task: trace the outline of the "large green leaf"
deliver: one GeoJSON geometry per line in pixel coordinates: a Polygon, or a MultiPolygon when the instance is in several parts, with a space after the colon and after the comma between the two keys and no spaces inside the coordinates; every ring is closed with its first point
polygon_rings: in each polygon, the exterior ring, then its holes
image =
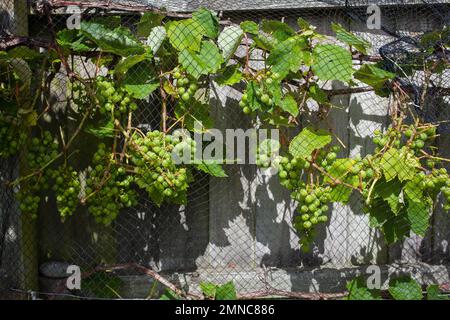
{"type": "Polygon", "coordinates": [[[355,72],[354,77],[359,80],[369,85],[376,89],[380,89],[384,87],[386,81],[393,79],[395,76],[395,74],[381,69],[374,65],[370,64],[364,64],[360,69],[355,72]]]}
{"type": "Polygon", "coordinates": [[[200,52],[198,54],[191,50],[187,49],[183,49],[179,54],[179,61],[183,66],[189,74],[198,79],[201,75],[205,75],[211,73],[215,73],[220,67],[223,61],[223,59],[216,45],[211,41],[203,41],[200,52]]]}
{"type": "Polygon", "coordinates": [[[424,201],[420,201],[408,199],[408,204],[407,213],[409,221],[410,221],[411,229],[414,233],[420,236],[424,237],[429,227],[429,209],[427,205],[424,201]]]}
{"type": "Polygon", "coordinates": [[[114,69],[114,72],[119,74],[123,74],[125,73],[131,68],[137,64],[145,60],[150,60],[153,56],[149,53],[144,53],[146,54],[136,55],[131,55],[122,59],[116,66],[114,69]]]}
{"type": "Polygon", "coordinates": [[[291,71],[293,72],[297,72],[302,64],[303,60],[304,54],[302,50],[305,46],[304,38],[299,37],[292,37],[276,45],[270,54],[266,62],[271,65],[273,72],[279,73],[280,77],[283,78],[291,71]]]}
{"type": "Polygon", "coordinates": [[[109,52],[122,56],[127,56],[137,54],[143,54],[145,51],[143,46],[132,34],[129,30],[122,27],[111,29],[107,28],[103,25],[98,23],[83,21],[81,23],[81,32],[98,46],[102,51],[109,52]]]}
{"type": "Polygon", "coordinates": [[[242,80],[242,73],[239,68],[239,65],[235,64],[236,65],[230,65],[224,68],[222,72],[220,72],[218,76],[215,80],[220,86],[231,85],[238,83],[242,80]]]}
{"type": "Polygon", "coordinates": [[[329,144],[332,140],[330,133],[324,130],[315,130],[310,127],[306,127],[292,140],[289,146],[289,151],[293,156],[298,157],[306,157],[310,155],[315,149],[319,149],[324,147],[329,144]]]}
{"type": "Polygon", "coordinates": [[[274,20],[263,20],[262,23],[262,30],[267,33],[270,34],[276,39],[281,42],[286,40],[290,37],[294,36],[295,35],[295,31],[289,26],[287,24],[280,21],[274,20]]]}
{"type": "Polygon", "coordinates": [[[410,180],[414,178],[416,172],[415,168],[420,166],[415,157],[409,153],[409,152],[405,147],[399,150],[395,148],[391,148],[386,151],[380,161],[380,166],[387,181],[389,181],[397,177],[398,177],[400,181],[410,180]]]}
{"type": "Polygon", "coordinates": [[[160,83],[158,77],[153,73],[152,67],[146,60],[135,65],[131,68],[127,72],[123,81],[124,89],[136,99],[145,99],[155,90],[160,87],[160,83]]]}
{"type": "Polygon", "coordinates": [[[236,289],[233,282],[231,281],[219,286],[217,286],[216,291],[216,300],[236,300],[237,296],[236,289]]]}
{"type": "Polygon", "coordinates": [[[339,80],[345,82],[351,80],[353,72],[352,63],[352,57],[349,51],[337,45],[325,44],[315,46],[313,53],[313,63],[312,67],[315,74],[322,80],[339,80]]]}
{"type": "MultiPolygon", "coordinates": [[[[391,244],[401,240],[408,236],[410,232],[410,224],[406,212],[403,208],[398,214],[394,216],[392,212],[390,213],[388,218],[383,224],[381,230],[382,231],[387,243],[391,244]]],[[[376,211],[383,210],[379,207],[375,207],[372,209],[376,211]]]]}
{"type": "Polygon", "coordinates": [[[140,37],[148,37],[153,29],[160,26],[164,17],[164,16],[154,12],[147,12],[142,15],[142,16],[138,24],[137,25],[137,35],[140,37]]]}
{"type": "Polygon", "coordinates": [[[244,21],[240,23],[240,26],[241,28],[244,32],[252,34],[257,35],[259,31],[259,27],[258,24],[252,21],[244,21]]]}
{"type": "Polygon", "coordinates": [[[157,26],[152,29],[147,39],[147,44],[151,49],[154,54],[156,54],[163,42],[166,38],[167,37],[167,33],[165,28],[161,26],[157,26]]]}
{"type": "Polygon", "coordinates": [[[167,27],[167,33],[169,40],[173,47],[179,51],[186,49],[188,49],[196,52],[200,49],[202,38],[205,32],[203,27],[196,21],[192,19],[184,19],[186,20],[174,21],[170,22],[167,27]]]}
{"type": "Polygon", "coordinates": [[[280,108],[289,113],[293,116],[295,117],[297,116],[299,112],[299,108],[295,99],[292,94],[287,94],[282,101],[280,105],[280,108]]]}
{"type": "Polygon", "coordinates": [[[340,24],[332,23],[332,28],[335,33],[336,33],[337,39],[351,46],[352,46],[362,53],[366,55],[367,53],[367,49],[370,48],[370,43],[367,41],[363,39],[344,29],[340,24]]]}
{"type": "Polygon", "coordinates": [[[427,300],[450,300],[449,296],[445,294],[442,294],[440,291],[439,285],[435,284],[434,284],[427,286],[427,300]]]}
{"type": "Polygon", "coordinates": [[[421,286],[414,280],[408,277],[399,277],[401,278],[392,279],[389,284],[389,292],[395,300],[422,300],[423,296],[421,286]]]}
{"type": "Polygon", "coordinates": [[[208,37],[213,39],[217,37],[219,32],[219,21],[216,14],[204,8],[200,8],[192,14],[192,19],[202,26],[206,35],[208,37]]]}
{"type": "Polygon", "coordinates": [[[362,277],[358,277],[347,283],[347,288],[349,292],[348,297],[347,295],[347,300],[381,300],[381,295],[379,290],[370,290],[368,289],[364,280],[362,277]]]}
{"type": "Polygon", "coordinates": [[[402,195],[402,189],[403,185],[398,179],[394,179],[389,181],[381,180],[377,182],[374,188],[374,196],[379,196],[388,203],[393,213],[397,214],[401,210],[403,203],[399,200],[402,195]]]}
{"type": "Polygon", "coordinates": [[[243,30],[238,26],[229,26],[224,28],[224,29],[220,34],[218,38],[218,47],[221,49],[224,60],[227,61],[233,56],[241,42],[244,35],[243,30]]]}

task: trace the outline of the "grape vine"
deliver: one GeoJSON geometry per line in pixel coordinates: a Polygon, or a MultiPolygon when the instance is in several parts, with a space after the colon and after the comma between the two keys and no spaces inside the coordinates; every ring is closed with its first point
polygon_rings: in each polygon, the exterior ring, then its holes
{"type": "MultiPolygon", "coordinates": [[[[256,164],[263,168],[276,167],[281,185],[287,188],[298,205],[293,224],[299,234],[302,247],[307,249],[313,240],[318,226],[332,220],[331,209],[334,203],[347,203],[354,192],[360,196],[373,226],[381,230],[388,242],[395,242],[411,232],[424,236],[428,228],[430,216],[440,194],[446,198],[445,209],[449,210],[450,180],[444,164],[449,160],[441,157],[434,143],[439,134],[439,125],[425,122],[411,106],[410,92],[398,80],[400,76],[377,59],[368,57],[370,44],[336,24],[331,26],[340,44],[332,44],[303,19],[299,19],[297,30],[280,21],[264,20],[259,24],[249,21],[221,29],[217,15],[202,8],[190,18],[166,22],[157,14],[144,14],[139,24],[139,36],[148,40],[144,42],[125,27],[112,28],[103,20],[93,17],[82,22],[80,30],[55,30],[56,41],[48,45],[46,54],[23,46],[22,58],[17,58],[17,47],[0,52],[0,157],[20,156],[26,163],[19,179],[9,184],[17,188],[21,211],[35,217],[39,209],[40,195],[51,189],[55,195],[57,209],[63,220],[71,217],[80,205],[85,205],[99,223],[111,224],[123,209],[138,205],[138,190],[143,190],[157,206],[167,202],[185,205],[194,170],[201,170],[217,177],[226,176],[219,162],[186,163],[174,161],[187,155],[192,160],[198,148],[195,142],[178,135],[176,129],[194,130],[195,123],[201,123],[204,131],[212,126],[209,103],[209,92],[212,82],[220,86],[232,86],[243,93],[239,102],[243,114],[256,124],[280,128],[301,127],[300,133],[290,141],[283,138],[274,148],[259,146],[256,164]],[[357,82],[363,83],[378,95],[393,97],[395,107],[388,130],[373,132],[374,151],[363,157],[340,157],[345,148],[327,123],[333,95],[362,91],[357,82]],[[43,132],[44,120],[52,112],[49,88],[56,72],[67,75],[69,104],[73,106],[75,129],[66,130],[64,121],[57,120],[55,127],[43,132]],[[160,125],[146,130],[134,127],[134,120],[150,97],[159,98],[160,125]],[[87,138],[86,133],[97,140],[96,151],[81,150],[79,140],[87,138]],[[81,169],[71,163],[71,156],[76,153],[93,160],[81,169]],[[328,89],[323,84],[335,79],[348,85],[341,93],[328,89]],[[261,67],[255,67],[249,59],[258,54],[264,62],[261,67]],[[82,68],[69,62],[81,57],[82,68]],[[239,47],[245,51],[244,56],[236,54],[239,47]],[[34,74],[45,74],[49,77],[39,77],[34,74]]],[[[449,66],[445,59],[416,69],[438,75],[449,66]]]]}

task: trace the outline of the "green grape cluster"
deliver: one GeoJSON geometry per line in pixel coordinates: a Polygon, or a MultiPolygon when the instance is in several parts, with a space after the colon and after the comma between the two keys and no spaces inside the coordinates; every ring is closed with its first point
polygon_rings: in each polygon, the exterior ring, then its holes
{"type": "Polygon", "coordinates": [[[94,216],[97,222],[109,225],[118,215],[121,209],[125,207],[131,207],[137,204],[137,193],[131,188],[134,176],[128,175],[124,167],[116,164],[110,152],[106,151],[106,145],[101,143],[93,157],[92,163],[93,167],[86,180],[85,197],[89,210],[94,216]]]}
{"type": "Polygon", "coordinates": [[[450,181],[448,173],[445,168],[440,168],[438,169],[433,169],[430,174],[426,174],[422,172],[418,175],[420,182],[420,187],[434,198],[441,190],[446,200],[445,206],[448,211],[450,200],[450,181]]]}
{"type": "Polygon", "coordinates": [[[182,68],[178,67],[173,70],[173,76],[176,80],[177,93],[181,99],[185,102],[190,101],[195,95],[199,87],[196,79],[189,76],[182,68]]]}
{"type": "Polygon", "coordinates": [[[53,190],[56,196],[56,201],[57,207],[61,217],[63,220],[73,214],[77,207],[79,202],[80,186],[80,182],[77,171],[70,167],[61,166],[54,170],[51,170],[49,174],[54,180],[53,190]]]}
{"type": "Polygon", "coordinates": [[[328,211],[331,198],[330,194],[332,190],[330,186],[314,186],[306,185],[293,192],[292,197],[300,203],[298,210],[300,214],[295,220],[295,228],[308,231],[315,225],[321,222],[324,223],[328,221],[327,213],[328,211]]]}
{"type": "Polygon", "coordinates": [[[301,179],[302,171],[310,168],[312,159],[310,156],[305,159],[301,157],[290,157],[292,158],[285,157],[281,157],[279,164],[279,169],[278,173],[280,180],[280,184],[290,190],[294,190],[304,185],[301,179]]]}
{"type": "Polygon", "coordinates": [[[425,148],[427,143],[432,142],[436,136],[436,127],[432,126],[416,127],[413,125],[408,126],[404,125],[400,130],[396,128],[389,128],[384,134],[379,130],[374,130],[374,134],[373,143],[378,146],[375,150],[376,154],[383,148],[387,146],[392,146],[396,148],[400,148],[406,145],[410,147],[416,153],[420,153],[420,149],[421,150],[425,148]]]}
{"type": "Polygon", "coordinates": [[[188,172],[186,168],[176,164],[173,157],[173,153],[181,152],[187,148],[191,157],[195,152],[195,142],[192,140],[187,141],[185,140],[181,141],[176,137],[170,135],[166,135],[162,132],[158,131],[147,132],[146,137],[138,136],[133,136],[133,142],[134,152],[132,152],[131,159],[135,167],[135,182],[141,188],[147,191],[150,197],[160,203],[165,199],[177,202],[177,199],[185,199],[188,187],[188,172]]]}
{"type": "Polygon", "coordinates": [[[102,77],[98,77],[95,84],[96,90],[96,96],[99,106],[99,110],[101,114],[112,114],[116,117],[128,113],[129,111],[133,111],[137,110],[138,106],[133,100],[133,97],[126,91],[117,85],[112,81],[102,77]]]}
{"type": "MultiPolygon", "coordinates": [[[[255,92],[257,100],[267,109],[274,107],[274,101],[271,92],[267,90],[267,85],[271,85],[274,81],[278,81],[280,76],[278,73],[272,73],[271,71],[267,71],[263,76],[264,80],[261,80],[261,85],[255,92]]],[[[239,104],[245,114],[250,114],[252,111],[251,107],[248,104],[248,95],[247,91],[244,91],[239,104]]]]}
{"type": "Polygon", "coordinates": [[[23,213],[31,215],[34,219],[36,217],[40,199],[39,193],[49,189],[50,170],[47,168],[51,162],[58,156],[58,143],[49,131],[45,131],[41,138],[35,137],[31,139],[26,156],[26,170],[32,175],[21,185],[17,195],[20,204],[20,208],[23,213]]]}
{"type": "Polygon", "coordinates": [[[20,129],[17,123],[16,119],[12,120],[8,119],[0,114],[0,157],[5,158],[13,156],[17,154],[21,148],[25,143],[27,138],[27,134],[20,129]]]}
{"type": "Polygon", "coordinates": [[[276,140],[270,139],[266,139],[260,143],[257,147],[256,154],[256,166],[267,169],[272,165],[277,166],[282,158],[277,156],[280,146],[279,142],[276,140]]]}

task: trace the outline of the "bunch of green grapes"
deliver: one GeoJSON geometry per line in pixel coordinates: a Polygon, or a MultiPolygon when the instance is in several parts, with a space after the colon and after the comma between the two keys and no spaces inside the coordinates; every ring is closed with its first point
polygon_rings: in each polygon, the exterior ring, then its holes
{"type": "Polygon", "coordinates": [[[441,168],[437,169],[433,169],[430,174],[426,174],[422,171],[418,176],[420,180],[420,186],[423,190],[434,198],[441,190],[446,200],[446,208],[450,207],[449,206],[450,200],[450,181],[448,173],[445,168],[441,168]]]}
{"type": "Polygon", "coordinates": [[[45,131],[41,138],[35,137],[31,140],[27,150],[25,167],[28,173],[23,176],[31,176],[21,184],[17,195],[22,213],[31,215],[33,218],[37,216],[37,212],[40,200],[40,192],[49,189],[50,170],[48,168],[51,163],[58,155],[58,150],[59,144],[49,131],[45,131]]]}
{"type": "Polygon", "coordinates": [[[176,80],[177,92],[179,96],[183,101],[187,102],[193,98],[198,89],[198,83],[196,79],[189,76],[182,68],[178,67],[173,70],[173,76],[176,80]]]}
{"type": "Polygon", "coordinates": [[[78,173],[72,167],[61,166],[56,169],[50,171],[50,175],[54,180],[55,183],[53,187],[56,197],[56,202],[58,210],[62,219],[64,220],[73,214],[77,207],[79,202],[80,184],[78,173]]]}
{"type": "Polygon", "coordinates": [[[400,128],[400,130],[396,128],[389,128],[384,134],[379,130],[375,130],[374,134],[373,143],[378,146],[375,150],[376,154],[383,148],[388,146],[398,148],[405,146],[407,146],[413,150],[416,154],[420,154],[422,150],[426,147],[426,145],[434,140],[436,136],[436,127],[432,126],[415,127],[414,125],[407,126],[405,125],[400,128]]]}
{"type": "Polygon", "coordinates": [[[303,186],[303,182],[301,178],[304,169],[310,169],[312,158],[310,157],[305,158],[299,157],[281,157],[279,164],[279,170],[278,174],[280,179],[280,184],[285,187],[291,191],[303,186]]]}
{"type": "Polygon", "coordinates": [[[256,166],[267,169],[272,165],[275,166],[279,165],[281,158],[277,156],[280,148],[280,144],[277,140],[271,139],[264,139],[258,146],[256,152],[256,166]]]}
{"type": "MultiPolygon", "coordinates": [[[[272,94],[267,90],[267,86],[272,84],[275,81],[279,81],[279,77],[280,77],[278,73],[272,73],[271,71],[267,71],[262,75],[262,79],[258,79],[261,85],[255,92],[257,100],[267,109],[274,107],[274,103],[272,94]]],[[[245,114],[250,114],[252,110],[248,103],[248,94],[245,90],[238,105],[242,108],[242,109],[245,114]]]]}
{"type": "Polygon", "coordinates": [[[27,134],[23,130],[18,124],[18,120],[14,119],[4,116],[0,112],[0,157],[5,158],[10,157],[16,155],[25,143],[27,138],[27,134]]]}
{"type": "Polygon", "coordinates": [[[188,187],[189,178],[187,169],[174,161],[173,155],[176,154],[182,158],[181,152],[187,152],[190,158],[195,152],[195,142],[192,140],[186,141],[186,139],[180,141],[177,137],[165,134],[159,131],[147,132],[146,137],[138,136],[133,136],[133,151],[131,155],[132,162],[135,166],[135,181],[138,186],[146,191],[152,199],[160,203],[166,199],[173,202],[185,198],[188,187]]]}
{"type": "Polygon", "coordinates": [[[325,186],[305,185],[294,191],[292,197],[300,203],[298,210],[301,216],[296,217],[295,224],[296,229],[308,231],[315,225],[321,222],[326,223],[328,220],[327,214],[331,198],[330,194],[333,189],[329,186],[325,186]]]}
{"type": "Polygon", "coordinates": [[[93,214],[97,222],[108,225],[115,220],[122,208],[135,206],[137,203],[137,193],[131,188],[134,176],[128,175],[124,167],[117,164],[114,160],[111,153],[106,150],[106,145],[101,143],[93,157],[92,163],[93,167],[90,171],[86,180],[85,199],[90,213],[93,214]]]}
{"type": "Polygon", "coordinates": [[[134,111],[138,108],[137,104],[133,101],[133,97],[126,91],[117,85],[112,81],[108,79],[102,77],[98,77],[95,82],[96,92],[96,96],[99,107],[100,114],[112,114],[116,117],[127,113],[130,111],[134,111]]]}

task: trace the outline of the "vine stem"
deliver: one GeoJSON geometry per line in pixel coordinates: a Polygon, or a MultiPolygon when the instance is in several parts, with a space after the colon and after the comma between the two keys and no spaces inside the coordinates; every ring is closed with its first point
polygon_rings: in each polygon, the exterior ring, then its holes
{"type": "Polygon", "coordinates": [[[368,193],[368,198],[367,196],[366,204],[369,205],[370,203],[371,193],[372,195],[373,190],[375,185],[378,180],[378,178],[375,178],[372,183],[368,193]]]}
{"type": "Polygon", "coordinates": [[[437,160],[443,161],[450,162],[450,159],[443,158],[430,155],[424,151],[422,150],[420,150],[423,155],[424,153],[425,157],[437,160]]]}

